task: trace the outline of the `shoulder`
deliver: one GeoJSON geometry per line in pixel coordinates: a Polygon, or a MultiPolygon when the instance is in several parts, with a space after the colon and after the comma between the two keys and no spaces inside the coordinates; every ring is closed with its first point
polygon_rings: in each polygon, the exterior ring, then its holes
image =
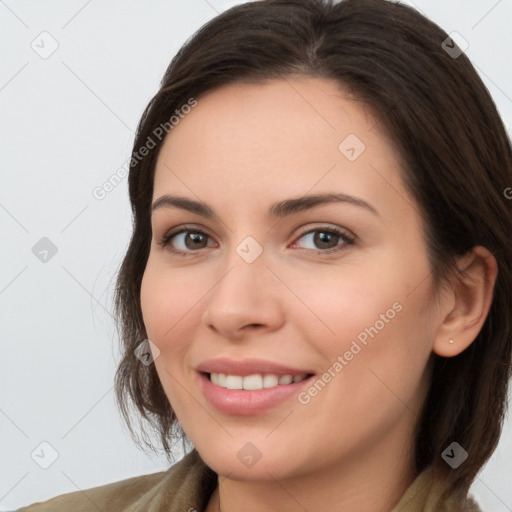
{"type": "Polygon", "coordinates": [[[470,494],[464,497],[450,496],[443,499],[443,493],[446,488],[446,482],[440,478],[435,478],[433,471],[433,467],[429,466],[422,471],[411,484],[395,507],[391,512],[483,512],[470,494]]]}
{"type": "Polygon", "coordinates": [[[135,512],[147,510],[150,505],[153,511],[171,511],[169,505],[181,506],[180,503],[189,502],[192,498],[200,500],[199,506],[208,499],[216,483],[216,474],[204,464],[195,450],[165,471],[135,477],[80,491],[76,491],[58,496],[44,502],[38,502],[26,507],[21,508],[17,512],[96,512],[103,510],[110,512],[135,512]]]}
{"type": "Polygon", "coordinates": [[[108,484],[80,491],[63,494],[44,502],[38,502],[26,507],[21,508],[16,512],[56,512],[74,510],[77,512],[86,512],[94,510],[97,512],[98,508],[109,507],[108,510],[122,510],[123,506],[135,501],[145,494],[149,490],[160,482],[167,472],[161,472],[152,474],[139,476],[108,484]]]}

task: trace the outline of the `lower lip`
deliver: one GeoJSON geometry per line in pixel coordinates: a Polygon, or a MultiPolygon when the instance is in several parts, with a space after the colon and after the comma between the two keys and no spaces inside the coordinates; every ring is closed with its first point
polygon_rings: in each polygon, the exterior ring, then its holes
{"type": "Polygon", "coordinates": [[[279,385],[269,388],[264,388],[260,390],[232,390],[216,385],[211,382],[206,374],[199,373],[200,388],[208,401],[217,409],[226,414],[247,416],[263,412],[271,408],[297,394],[303,386],[307,385],[314,376],[305,379],[299,382],[283,385],[279,385]]]}

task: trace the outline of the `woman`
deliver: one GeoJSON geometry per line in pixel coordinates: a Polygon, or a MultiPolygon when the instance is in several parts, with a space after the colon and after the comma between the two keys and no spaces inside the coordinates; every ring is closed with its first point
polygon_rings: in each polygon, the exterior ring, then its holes
{"type": "Polygon", "coordinates": [[[349,510],[353,512],[461,511],[480,510],[467,491],[498,443],[504,414],[512,351],[510,316],[512,285],[511,207],[512,155],[510,144],[492,99],[461,48],[443,30],[411,8],[382,0],[346,0],[339,3],[317,0],[265,0],[235,6],[206,24],[177,54],[139,124],[130,167],[129,188],[134,217],[133,236],[118,276],[116,303],[124,354],[115,379],[121,412],[131,426],[131,405],[159,434],[162,446],[170,457],[173,438],[189,441],[192,451],[167,471],[61,496],[20,510],[193,511],[349,510]]]}

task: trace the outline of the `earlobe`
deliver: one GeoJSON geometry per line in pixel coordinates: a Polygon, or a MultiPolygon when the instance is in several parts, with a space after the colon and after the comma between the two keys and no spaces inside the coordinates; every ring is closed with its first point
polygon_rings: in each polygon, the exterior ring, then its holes
{"type": "Polygon", "coordinates": [[[460,270],[459,277],[454,282],[446,300],[442,301],[440,311],[440,324],[433,341],[432,351],[441,357],[453,357],[464,351],[476,338],[483,326],[491,306],[498,269],[496,260],[490,251],[482,246],[476,246],[466,255],[460,258],[458,265],[460,270]]]}

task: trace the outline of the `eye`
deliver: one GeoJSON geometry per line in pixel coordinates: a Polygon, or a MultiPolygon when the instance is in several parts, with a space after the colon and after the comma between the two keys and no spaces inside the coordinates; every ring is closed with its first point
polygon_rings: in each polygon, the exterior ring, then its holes
{"type": "Polygon", "coordinates": [[[310,230],[302,234],[297,240],[304,239],[310,244],[317,247],[306,247],[306,250],[316,253],[326,254],[338,251],[343,249],[343,246],[354,243],[355,237],[337,228],[329,227],[322,227],[310,230]]]}
{"type": "Polygon", "coordinates": [[[165,247],[169,246],[169,250],[174,253],[185,256],[193,255],[195,252],[208,246],[204,244],[210,239],[209,235],[200,230],[193,228],[183,227],[177,231],[166,234],[159,242],[161,246],[165,247]],[[173,248],[176,244],[179,248],[173,248]]]}
{"type": "MultiPolygon", "coordinates": [[[[215,244],[208,245],[208,240],[212,238],[201,230],[191,227],[184,226],[178,230],[165,234],[158,243],[163,247],[167,247],[172,252],[181,256],[192,256],[202,249],[209,247],[215,247],[215,244]]],[[[327,254],[339,251],[343,249],[345,245],[354,243],[355,237],[347,232],[337,228],[323,226],[303,233],[297,240],[303,239],[311,245],[315,245],[316,247],[310,248],[306,247],[305,250],[317,254],[327,254]]],[[[292,247],[297,247],[296,241],[292,247]]]]}

